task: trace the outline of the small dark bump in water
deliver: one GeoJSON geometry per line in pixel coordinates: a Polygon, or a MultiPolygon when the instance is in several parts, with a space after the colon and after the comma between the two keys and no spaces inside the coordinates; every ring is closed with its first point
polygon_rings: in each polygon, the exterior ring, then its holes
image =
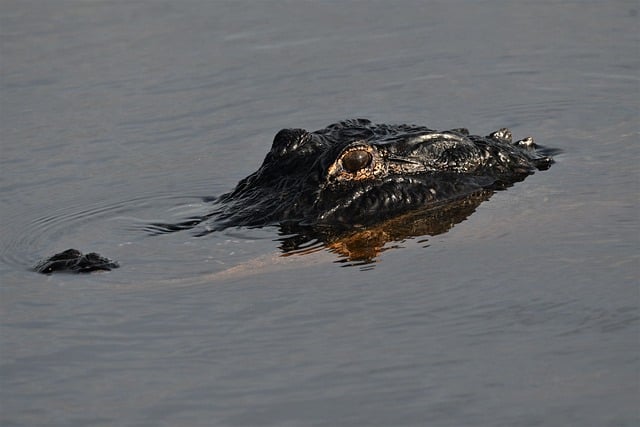
{"type": "Polygon", "coordinates": [[[89,273],[96,271],[109,271],[120,266],[118,263],[100,255],[94,252],[85,254],[75,249],[68,249],[44,260],[38,263],[34,268],[35,271],[44,274],[49,274],[55,272],[89,273]]]}

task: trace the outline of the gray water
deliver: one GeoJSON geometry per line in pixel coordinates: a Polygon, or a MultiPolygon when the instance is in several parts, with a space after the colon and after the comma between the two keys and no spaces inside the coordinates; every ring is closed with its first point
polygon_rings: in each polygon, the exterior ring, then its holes
{"type": "Polygon", "coordinates": [[[640,426],[640,355],[638,242],[639,6],[636,1],[205,1],[171,2],[5,0],[0,3],[1,71],[0,102],[0,283],[0,425],[15,426],[640,426]],[[289,126],[314,130],[352,116],[381,122],[422,124],[438,129],[465,127],[482,135],[506,125],[518,139],[532,134],[540,144],[563,149],[554,166],[494,196],[446,234],[391,241],[370,265],[358,267],[318,244],[309,253],[280,256],[277,228],[232,229],[198,238],[187,232],[151,237],[142,230],[148,222],[177,220],[208,209],[201,197],[220,195],[259,166],[276,131],[289,126]],[[39,258],[70,247],[100,252],[121,262],[121,269],[101,274],[40,276],[28,270],[39,258]]]}

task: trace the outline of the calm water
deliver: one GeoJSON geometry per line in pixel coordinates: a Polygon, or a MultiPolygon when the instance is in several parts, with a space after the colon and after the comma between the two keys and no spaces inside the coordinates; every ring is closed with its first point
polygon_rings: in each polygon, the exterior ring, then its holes
{"type": "Polygon", "coordinates": [[[4,426],[348,426],[635,426],[640,424],[639,223],[638,125],[640,96],[638,3],[634,1],[351,1],[229,1],[155,2],[6,0],[0,3],[1,70],[0,241],[0,424],[4,426]],[[226,192],[261,163],[275,133],[285,127],[317,128],[355,115],[381,122],[422,124],[439,129],[464,126],[483,134],[508,125],[518,138],[533,135],[539,143],[565,150],[553,167],[493,197],[447,234],[391,242],[368,268],[345,265],[337,254],[320,248],[306,255],[280,256],[277,229],[233,229],[198,239],[187,232],[151,237],[141,230],[149,221],[178,219],[207,209],[201,198],[226,192]],[[40,276],[28,270],[38,258],[70,247],[98,251],[122,262],[122,268],[107,274],[40,276]]]}

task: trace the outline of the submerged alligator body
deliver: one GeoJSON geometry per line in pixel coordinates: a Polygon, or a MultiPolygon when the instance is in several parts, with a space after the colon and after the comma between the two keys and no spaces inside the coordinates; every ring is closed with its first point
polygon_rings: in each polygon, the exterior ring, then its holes
{"type": "MultiPolygon", "coordinates": [[[[332,242],[336,236],[366,230],[380,223],[398,223],[398,218],[415,221],[410,213],[425,210],[440,217],[454,205],[470,206],[457,220],[444,222],[451,225],[461,221],[494,191],[504,189],[532,174],[536,170],[545,170],[553,163],[552,154],[558,151],[537,146],[530,137],[513,142],[509,129],[501,129],[486,136],[471,135],[465,128],[437,131],[423,126],[374,124],[366,119],[345,120],[312,133],[302,129],[284,129],[276,134],[271,149],[257,171],[240,181],[234,190],[221,196],[215,201],[214,210],[206,216],[189,219],[177,224],[154,224],[149,227],[159,233],[190,229],[205,223],[205,230],[200,235],[236,226],[257,227],[277,224],[287,232],[332,242]]],[[[44,274],[59,270],[82,272],[113,269],[117,264],[94,253],[83,255],[77,250],[68,250],[42,261],[35,269],[44,274]]],[[[427,234],[439,233],[427,228],[427,234]]]]}

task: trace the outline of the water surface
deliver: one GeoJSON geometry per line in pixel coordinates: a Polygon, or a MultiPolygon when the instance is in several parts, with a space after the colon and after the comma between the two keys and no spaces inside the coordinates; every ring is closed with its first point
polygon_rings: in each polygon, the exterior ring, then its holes
{"type": "Polygon", "coordinates": [[[638,216],[638,100],[640,96],[637,1],[535,1],[262,2],[222,1],[165,2],[5,1],[0,4],[1,71],[0,240],[1,325],[0,424],[8,426],[209,425],[532,426],[543,425],[634,426],[640,423],[638,216]],[[314,129],[353,116],[381,122],[421,124],[440,129],[464,126],[479,134],[510,126],[516,138],[532,135],[542,144],[563,149],[555,165],[481,204],[471,216],[446,233],[391,242],[372,265],[348,267],[335,252],[315,246],[307,255],[280,256],[278,229],[232,229],[198,238],[187,232],[151,237],[141,230],[148,222],[176,220],[207,209],[201,198],[222,194],[259,166],[276,132],[285,126],[314,129]],[[70,247],[100,252],[120,261],[123,268],[106,274],[38,276],[28,269],[38,258],[70,247]]]}

